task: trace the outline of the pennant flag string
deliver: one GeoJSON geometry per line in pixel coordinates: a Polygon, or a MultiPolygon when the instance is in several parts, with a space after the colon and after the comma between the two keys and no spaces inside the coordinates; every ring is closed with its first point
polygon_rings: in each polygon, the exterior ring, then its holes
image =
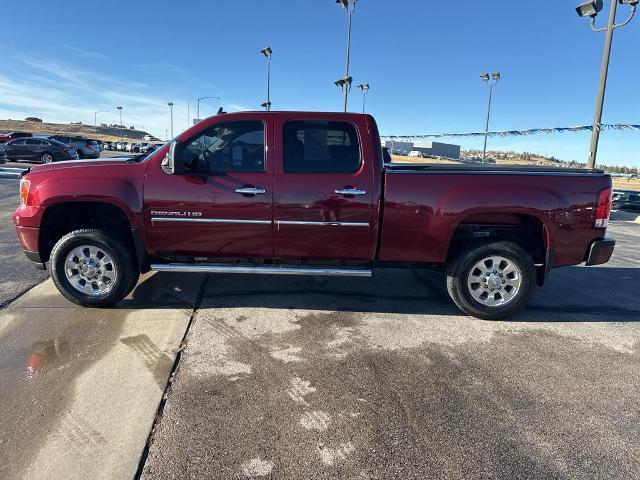
{"type": "MultiPolygon", "coordinates": [[[[541,128],[522,130],[500,131],[492,131],[488,132],[488,137],[504,137],[525,136],[543,133],[548,134],[571,132],[592,131],[594,125],[586,125],[582,126],[559,127],[551,128],[541,128]]],[[[430,138],[453,137],[481,137],[485,136],[485,132],[465,132],[463,133],[442,133],[414,135],[385,135],[381,136],[381,140],[414,141],[418,141],[430,138]]],[[[601,131],[606,130],[633,130],[640,131],[640,124],[600,124],[601,131]]]]}

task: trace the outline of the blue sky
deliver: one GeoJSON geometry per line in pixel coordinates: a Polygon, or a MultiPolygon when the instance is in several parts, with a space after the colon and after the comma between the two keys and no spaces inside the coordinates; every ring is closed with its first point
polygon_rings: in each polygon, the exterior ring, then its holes
{"type": "MultiPolygon", "coordinates": [[[[175,102],[175,132],[187,127],[187,99],[191,100],[191,116],[195,118],[195,98],[220,95],[227,110],[257,109],[265,96],[265,60],[258,51],[269,44],[273,47],[272,102],[277,110],[340,110],[341,94],[332,82],[343,75],[347,19],[333,0],[266,1],[142,0],[130,1],[24,0],[3,5],[3,24],[0,34],[0,118],[22,118],[30,114],[51,121],[81,121],[93,124],[93,112],[100,109],[99,122],[117,122],[116,105],[123,105],[124,121],[163,137],[169,125],[168,101],[175,102]]],[[[369,82],[368,111],[376,116],[383,134],[410,134],[483,130],[487,92],[478,75],[486,71],[501,70],[503,79],[496,88],[492,129],[503,130],[591,124],[605,36],[594,33],[574,12],[576,0],[543,0],[525,8],[525,3],[502,0],[443,2],[417,0],[360,0],[354,17],[351,72],[356,83],[369,82]]],[[[640,123],[640,97],[636,90],[640,73],[640,18],[616,32],[604,119],[605,123],[640,123]]],[[[586,161],[589,139],[588,132],[490,140],[490,148],[544,153],[568,160],[586,161]]],[[[602,134],[599,162],[640,166],[640,132],[602,134]]],[[[202,116],[214,114],[220,103],[211,99],[202,103],[202,116]]],[[[482,138],[463,140],[463,148],[482,148],[482,138]]],[[[360,92],[353,89],[350,109],[361,109],[360,92]]],[[[621,19],[628,7],[620,7],[621,19]]]]}

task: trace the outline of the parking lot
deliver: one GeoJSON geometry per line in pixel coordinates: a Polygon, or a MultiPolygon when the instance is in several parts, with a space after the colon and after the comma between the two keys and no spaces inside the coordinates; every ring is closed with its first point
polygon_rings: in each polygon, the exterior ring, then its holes
{"type": "Polygon", "coordinates": [[[619,241],[612,262],[600,267],[571,267],[555,270],[524,312],[507,322],[482,321],[463,316],[448,299],[440,276],[431,272],[391,270],[377,273],[371,280],[160,274],[144,276],[130,297],[109,311],[83,309],[64,301],[44,274],[33,269],[18,250],[9,217],[17,200],[15,181],[1,180],[1,246],[3,258],[0,321],[0,402],[4,407],[0,423],[0,478],[224,478],[637,478],[640,470],[639,365],[640,305],[636,289],[640,278],[640,224],[614,220],[608,233],[619,241]]]}

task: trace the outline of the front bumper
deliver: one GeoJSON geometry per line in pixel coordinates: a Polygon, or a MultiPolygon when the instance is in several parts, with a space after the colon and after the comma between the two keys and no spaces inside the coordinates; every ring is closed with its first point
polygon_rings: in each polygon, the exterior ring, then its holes
{"type": "Polygon", "coordinates": [[[602,238],[604,239],[597,240],[592,243],[587,253],[586,264],[588,266],[592,266],[607,263],[610,259],[614,250],[616,242],[614,239],[608,238],[602,238]]]}

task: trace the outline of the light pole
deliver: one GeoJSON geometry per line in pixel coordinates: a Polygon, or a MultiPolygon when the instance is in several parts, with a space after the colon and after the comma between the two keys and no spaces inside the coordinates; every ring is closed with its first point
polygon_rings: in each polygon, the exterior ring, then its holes
{"type": "Polygon", "coordinates": [[[168,141],[168,131],[169,130],[165,129],[165,140],[168,141]]]}
{"type": "Polygon", "coordinates": [[[595,0],[582,3],[576,9],[579,16],[582,17],[589,16],[591,19],[591,27],[594,32],[606,32],[605,47],[601,70],[600,84],[598,91],[594,121],[592,131],[592,136],[587,167],[595,170],[597,155],[606,89],[608,73],[614,30],[626,25],[632,20],[635,15],[638,4],[640,0],[611,0],[610,14],[607,27],[596,28],[595,24],[597,15],[603,8],[603,0],[595,0]],[[615,24],[618,2],[622,4],[628,4],[632,8],[629,17],[623,22],[619,24],[615,24]]]}
{"type": "Polygon", "coordinates": [[[348,106],[348,98],[353,78],[349,75],[350,59],[351,33],[352,27],[352,16],[355,11],[357,0],[336,0],[336,3],[340,4],[341,7],[345,9],[346,14],[348,18],[347,45],[345,76],[334,83],[341,88],[344,95],[344,112],[347,112],[348,106]]]}
{"type": "Polygon", "coordinates": [[[260,105],[268,111],[270,111],[271,107],[270,96],[270,70],[272,54],[272,50],[270,46],[259,51],[267,58],[267,98],[266,102],[265,102],[260,105]]]}
{"type": "Polygon", "coordinates": [[[97,114],[100,113],[108,113],[105,111],[95,111],[94,114],[94,134],[97,134],[97,114]]]}
{"type": "Polygon", "coordinates": [[[488,72],[480,76],[482,80],[489,85],[489,97],[487,115],[486,120],[485,133],[482,163],[486,163],[486,156],[488,135],[489,129],[490,119],[492,100],[492,96],[493,86],[497,84],[501,77],[500,72],[494,72],[491,76],[488,72]]]}
{"type": "Polygon", "coordinates": [[[365,113],[366,97],[366,96],[369,91],[370,87],[368,83],[364,83],[357,86],[362,91],[363,95],[363,104],[362,111],[363,115],[365,113]]]}
{"type": "Polygon", "coordinates": [[[173,102],[168,102],[167,104],[170,108],[170,112],[171,124],[170,122],[171,137],[173,140],[174,136],[173,117],[173,106],[174,106],[173,102]]]}
{"type": "Polygon", "coordinates": [[[206,96],[197,99],[197,117],[198,123],[201,119],[200,118],[200,103],[202,100],[209,99],[214,99],[221,100],[221,97],[213,96],[206,96]]]}
{"type": "Polygon", "coordinates": [[[120,124],[120,141],[122,141],[122,130],[123,126],[122,119],[122,111],[123,107],[121,106],[120,106],[115,107],[119,110],[120,124]]]}

